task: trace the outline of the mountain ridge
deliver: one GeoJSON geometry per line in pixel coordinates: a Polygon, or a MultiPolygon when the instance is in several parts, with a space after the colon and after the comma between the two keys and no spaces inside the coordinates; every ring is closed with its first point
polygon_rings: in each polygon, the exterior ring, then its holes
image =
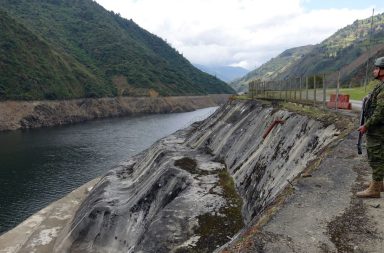
{"type": "MultiPolygon", "coordinates": [[[[366,65],[367,59],[370,59],[381,56],[384,45],[384,13],[373,16],[372,37],[372,43],[369,56],[369,48],[371,17],[361,20],[356,20],[353,23],[342,28],[318,44],[314,45],[306,52],[302,52],[301,57],[295,58],[285,59],[287,67],[282,71],[278,64],[273,63],[277,60],[281,62],[284,60],[283,54],[289,50],[300,49],[301,47],[292,48],[285,51],[277,57],[272,59],[243,77],[239,80],[230,84],[236,91],[246,91],[249,81],[258,79],[265,80],[279,80],[301,76],[317,75],[326,72],[329,76],[329,81],[335,83],[338,71],[342,70],[341,81],[342,85],[355,86],[360,85],[362,77],[361,74],[362,70],[366,65]],[[269,65],[271,74],[267,76],[263,68],[269,65]],[[359,73],[359,78],[352,75],[359,73]]],[[[369,72],[372,68],[372,64],[369,64],[369,72]]]]}
{"type": "Polygon", "coordinates": [[[247,73],[250,71],[244,68],[228,66],[218,66],[214,65],[214,66],[198,64],[193,64],[194,66],[203,71],[211,75],[215,76],[224,81],[228,83],[243,76],[247,73]]]}
{"type": "Polygon", "coordinates": [[[276,57],[271,59],[254,70],[251,71],[246,75],[237,80],[230,83],[231,87],[238,91],[242,92],[247,90],[248,88],[247,82],[256,78],[259,79],[263,79],[267,80],[275,78],[280,73],[284,72],[289,66],[293,64],[299,60],[307,53],[313,49],[314,45],[309,45],[305,46],[297,47],[289,49],[284,51],[276,57]]]}

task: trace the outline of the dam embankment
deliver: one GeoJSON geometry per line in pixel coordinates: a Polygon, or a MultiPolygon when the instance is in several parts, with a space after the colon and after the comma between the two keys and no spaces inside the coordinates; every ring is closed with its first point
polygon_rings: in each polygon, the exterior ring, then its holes
{"type": "Polygon", "coordinates": [[[166,97],[124,97],[91,99],[82,99],[59,101],[8,101],[0,102],[0,131],[45,127],[55,126],[87,121],[95,119],[154,113],[185,112],[203,108],[216,106],[225,103],[229,96],[225,94],[214,94],[205,96],[188,96],[166,97]]]}
{"type": "Polygon", "coordinates": [[[25,252],[35,249],[41,252],[212,252],[233,238],[245,225],[249,224],[267,208],[291,182],[316,161],[329,144],[336,140],[343,129],[336,115],[313,111],[301,113],[257,101],[232,101],[225,104],[206,120],[194,124],[158,141],[148,149],[114,168],[99,181],[79,206],[75,214],[64,223],[58,226],[60,216],[57,212],[54,217],[48,216],[44,219],[57,219],[55,226],[55,234],[44,240],[40,238],[52,229],[48,223],[38,226],[17,250],[8,252],[25,252]],[[263,138],[266,131],[276,120],[283,122],[271,129],[269,135],[263,138]]]}

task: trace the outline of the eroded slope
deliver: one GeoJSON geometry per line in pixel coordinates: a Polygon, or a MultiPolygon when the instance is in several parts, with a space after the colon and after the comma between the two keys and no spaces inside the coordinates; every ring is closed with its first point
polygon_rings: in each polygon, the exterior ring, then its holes
{"type": "Polygon", "coordinates": [[[149,149],[109,172],[95,187],[88,198],[84,201],[70,225],[62,232],[55,245],[55,252],[211,252],[226,242],[241,229],[243,225],[259,215],[297,175],[301,173],[323,148],[336,138],[338,131],[333,124],[323,123],[302,115],[251,101],[246,102],[232,101],[222,107],[208,119],[160,140],[149,149]],[[276,126],[264,140],[262,137],[265,131],[278,118],[285,122],[276,126]]]}

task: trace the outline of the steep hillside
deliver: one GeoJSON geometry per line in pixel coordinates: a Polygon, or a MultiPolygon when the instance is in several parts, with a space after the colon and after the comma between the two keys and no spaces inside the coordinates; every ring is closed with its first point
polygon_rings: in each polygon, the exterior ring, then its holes
{"type": "MultiPolygon", "coordinates": [[[[365,53],[366,53],[369,46],[370,28],[370,24],[371,18],[363,20],[356,20],[353,24],[341,29],[333,35],[319,44],[315,46],[315,48],[287,71],[278,77],[284,77],[293,76],[313,74],[323,72],[329,72],[336,71],[352,62],[365,53]]],[[[372,47],[384,43],[384,14],[378,14],[374,18],[372,33],[372,47]]]]}
{"type": "MultiPolygon", "coordinates": [[[[273,59],[250,73],[239,81],[230,85],[236,89],[242,85],[246,87],[249,80],[260,79],[268,80],[281,79],[323,73],[329,73],[331,79],[335,79],[339,70],[343,71],[342,82],[347,83],[353,82],[353,85],[358,85],[357,80],[354,74],[357,73],[365,72],[365,68],[368,57],[371,26],[371,17],[363,20],[357,20],[352,24],[341,29],[331,36],[319,44],[312,47],[308,47],[306,52],[299,57],[286,58],[285,68],[278,68],[278,64],[275,63],[273,59]],[[265,75],[265,66],[274,66],[269,75],[265,75]]],[[[381,51],[384,47],[384,13],[373,17],[371,56],[373,58],[380,56],[381,51]]],[[[283,54],[275,59],[279,59],[283,54]]]]}
{"type": "MultiPolygon", "coordinates": [[[[43,39],[53,48],[60,53],[69,55],[77,61],[85,71],[93,74],[96,79],[95,83],[103,83],[103,87],[89,94],[93,96],[136,95],[185,95],[215,93],[232,93],[232,89],[223,82],[195,68],[180,54],[160,38],[144,30],[132,21],[121,18],[118,14],[107,11],[95,2],[91,0],[52,0],[32,1],[22,0],[18,1],[6,0],[0,0],[0,7],[7,12],[10,16],[30,30],[36,36],[43,39]]],[[[23,99],[40,99],[41,96],[22,96],[23,99]]],[[[73,96],[67,93],[67,97],[80,97],[84,96],[80,91],[73,96]]],[[[53,96],[63,97],[52,90],[53,96]]],[[[23,71],[29,71],[26,67],[23,71]]]]}
{"type": "Polygon", "coordinates": [[[15,99],[47,99],[66,98],[76,96],[91,96],[92,94],[86,92],[101,91],[96,95],[112,94],[114,88],[110,85],[101,85],[101,82],[87,69],[72,57],[62,52],[57,51],[45,41],[11,18],[5,12],[0,11],[0,85],[0,98],[15,99]]]}
{"type": "MultiPolygon", "coordinates": [[[[367,53],[366,53],[361,56],[357,58],[352,62],[346,66],[344,66],[341,70],[344,74],[344,78],[341,80],[345,83],[350,82],[353,84],[357,84],[363,80],[364,80],[366,71],[366,65],[367,53]]],[[[384,43],[382,44],[376,45],[376,46],[372,48],[371,53],[372,57],[371,55],[372,60],[384,56],[384,43]]],[[[373,68],[373,64],[369,64],[368,73],[372,73],[373,68]]]]}

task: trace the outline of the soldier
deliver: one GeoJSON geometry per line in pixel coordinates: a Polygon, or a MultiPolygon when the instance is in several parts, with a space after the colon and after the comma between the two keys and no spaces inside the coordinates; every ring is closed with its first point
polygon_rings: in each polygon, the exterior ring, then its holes
{"type": "Polygon", "coordinates": [[[368,189],[357,193],[356,196],[363,198],[380,198],[380,192],[384,190],[383,182],[384,174],[384,57],[380,57],[375,60],[373,74],[375,79],[381,80],[380,82],[368,96],[368,99],[366,105],[366,111],[365,116],[366,120],[364,125],[360,126],[358,130],[362,134],[366,133],[367,141],[367,149],[369,165],[370,165],[373,171],[372,178],[373,179],[370,183],[368,189]]]}

